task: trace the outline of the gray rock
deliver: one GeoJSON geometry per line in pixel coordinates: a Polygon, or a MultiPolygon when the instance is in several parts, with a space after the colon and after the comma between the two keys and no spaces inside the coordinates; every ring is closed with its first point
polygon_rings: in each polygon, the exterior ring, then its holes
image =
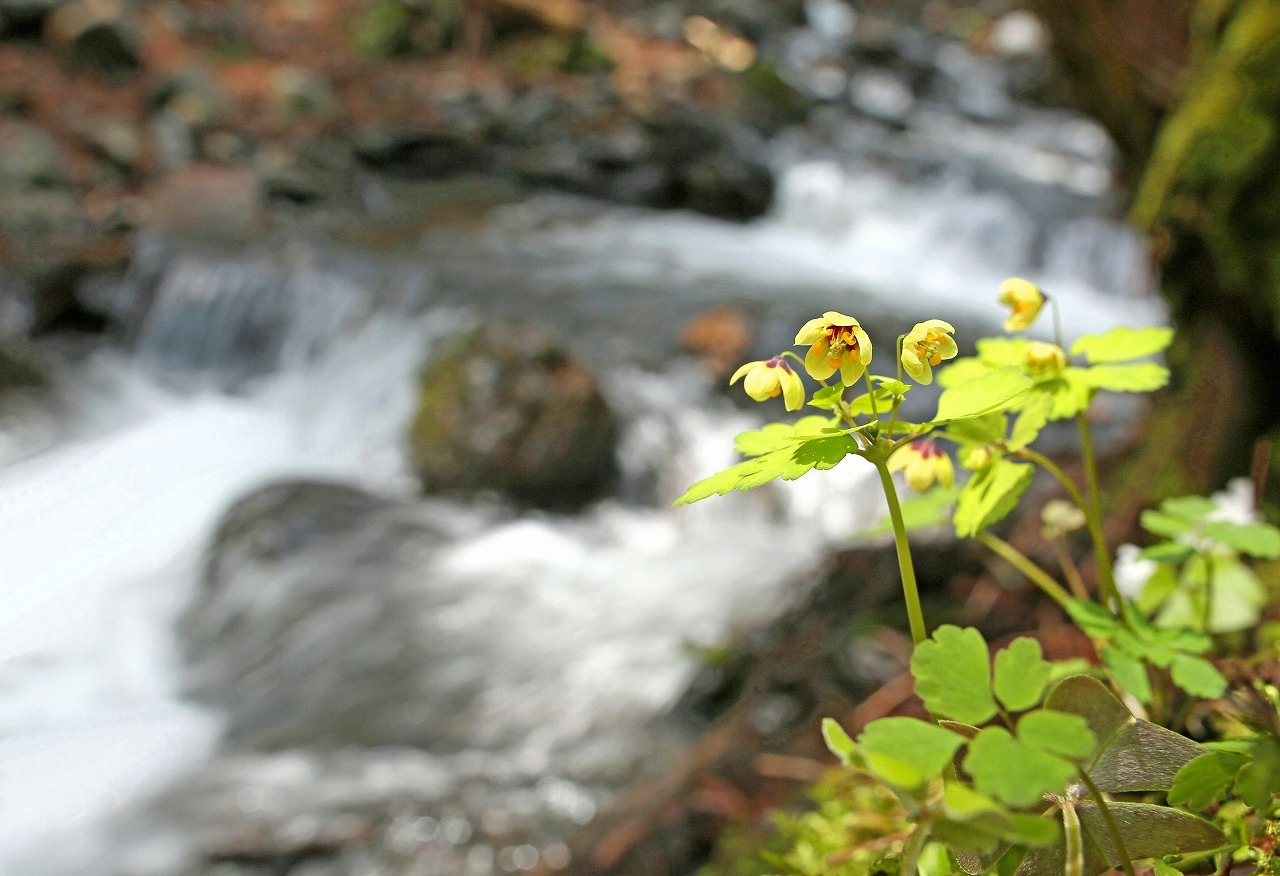
{"type": "Polygon", "coordinates": [[[124,79],[140,73],[139,34],[132,10],[123,0],[71,0],[55,8],[45,21],[45,38],[62,53],[68,62],[113,79],[124,79]]]}
{"type": "Polygon", "coordinates": [[[411,433],[411,449],[415,466],[428,492],[469,493],[494,490],[525,504],[557,510],[575,510],[608,494],[616,477],[617,421],[603,398],[595,375],[549,335],[523,327],[489,327],[464,340],[428,366],[423,378],[420,404],[411,433]]]}
{"type": "Polygon", "coordinates": [[[61,148],[55,139],[45,131],[31,124],[13,119],[0,119],[0,184],[37,187],[51,186],[60,183],[65,177],[61,148]]]}

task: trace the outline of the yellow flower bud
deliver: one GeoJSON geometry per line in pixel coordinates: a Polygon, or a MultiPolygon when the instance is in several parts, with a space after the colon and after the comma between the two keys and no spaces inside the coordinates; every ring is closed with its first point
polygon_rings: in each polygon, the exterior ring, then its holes
{"type": "Polygon", "coordinates": [[[949,457],[932,439],[922,439],[898,449],[888,460],[889,471],[903,470],[908,485],[915,491],[926,491],[936,483],[949,487],[954,483],[954,468],[949,457]]]}
{"type": "Polygon", "coordinates": [[[1046,342],[1034,341],[1026,346],[1023,357],[1023,365],[1027,372],[1036,376],[1043,376],[1056,374],[1066,367],[1068,360],[1066,355],[1062,348],[1055,344],[1046,342]]]}
{"type": "Polygon", "coordinates": [[[976,471],[980,471],[988,467],[993,461],[994,457],[988,446],[978,446],[969,451],[964,461],[964,465],[971,470],[976,471]]]}
{"type": "Polygon", "coordinates": [[[770,359],[750,362],[740,367],[731,378],[731,385],[745,376],[744,387],[747,394],[756,401],[765,401],[782,393],[786,410],[797,410],[803,406],[805,399],[805,392],[802,380],[789,363],[779,355],[770,359]]]}

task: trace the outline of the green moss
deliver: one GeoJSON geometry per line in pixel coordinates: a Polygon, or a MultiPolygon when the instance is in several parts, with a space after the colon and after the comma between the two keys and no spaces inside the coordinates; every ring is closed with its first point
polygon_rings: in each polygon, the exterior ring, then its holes
{"type": "Polygon", "coordinates": [[[888,789],[859,771],[833,769],[809,790],[815,808],[799,814],[779,812],[772,815],[772,824],[764,828],[743,825],[725,832],[713,860],[699,876],[864,876],[895,871],[896,859],[909,826],[900,803],[888,789]]]}
{"type": "MultiPolygon", "coordinates": [[[[1133,207],[1132,218],[1143,229],[1165,228],[1176,235],[1193,236],[1207,248],[1223,292],[1280,335],[1280,177],[1274,170],[1280,163],[1280,4],[1273,0],[1241,0],[1230,4],[1217,0],[1202,4],[1195,28],[1197,69],[1184,100],[1167,121],[1159,137],[1133,207]]],[[[1196,294],[1195,290],[1178,290],[1175,282],[1173,292],[1180,298],[1196,294]]],[[[1187,302],[1174,300],[1175,309],[1187,302]]]]}

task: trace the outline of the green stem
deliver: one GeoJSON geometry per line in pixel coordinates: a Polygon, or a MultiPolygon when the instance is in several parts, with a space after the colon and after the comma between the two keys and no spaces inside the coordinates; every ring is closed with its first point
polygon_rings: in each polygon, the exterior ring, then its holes
{"type": "Polygon", "coordinates": [[[1202,552],[1200,556],[1205,568],[1204,604],[1202,617],[1203,629],[1206,635],[1210,634],[1210,626],[1212,613],[1213,585],[1214,572],[1211,558],[1208,552],[1202,552]]]}
{"type": "Polygon", "coordinates": [[[1084,845],[1081,825],[1074,804],[1069,801],[1064,801],[1061,807],[1063,817],[1064,837],[1064,876],[1084,876],[1084,845]]]}
{"type": "Polygon", "coordinates": [[[1061,348],[1063,347],[1063,335],[1062,331],[1060,311],[1056,300],[1053,296],[1045,295],[1046,299],[1050,305],[1053,315],[1053,322],[1055,339],[1055,343],[1061,348]]]}
{"type": "Polygon", "coordinates": [[[1071,600],[1071,595],[1046,572],[1011,544],[985,531],[978,534],[978,540],[1024,575],[1059,605],[1065,607],[1071,600]]]}
{"type": "Polygon", "coordinates": [[[868,390],[870,406],[871,406],[873,419],[878,420],[879,418],[878,408],[875,395],[876,391],[871,379],[871,375],[869,371],[863,372],[868,390]]]}
{"type": "Polygon", "coordinates": [[[1096,560],[1099,573],[1099,587],[1103,603],[1118,617],[1123,617],[1121,600],[1115,583],[1113,570],[1102,524],[1103,520],[1096,460],[1089,426],[1084,411],[1077,414],[1089,501],[1086,517],[1095,548],[1096,560]]]}
{"type": "Polygon", "coordinates": [[[919,858],[923,850],[928,834],[926,825],[922,823],[918,825],[909,837],[903,848],[902,857],[899,869],[899,876],[916,876],[919,858]]]}
{"type": "Polygon", "coordinates": [[[880,476],[889,510],[902,582],[902,586],[913,642],[917,645],[926,640],[928,635],[921,605],[907,533],[896,490],[883,455],[876,453],[867,457],[875,466],[880,476]]]}
{"type": "Polygon", "coordinates": [[[1088,789],[1091,796],[1096,803],[1100,814],[1115,845],[1116,850],[1120,857],[1120,863],[1127,876],[1136,876],[1135,869],[1117,825],[1107,803],[1099,790],[1087,774],[1082,768],[1079,773],[1083,783],[1088,789]]]}

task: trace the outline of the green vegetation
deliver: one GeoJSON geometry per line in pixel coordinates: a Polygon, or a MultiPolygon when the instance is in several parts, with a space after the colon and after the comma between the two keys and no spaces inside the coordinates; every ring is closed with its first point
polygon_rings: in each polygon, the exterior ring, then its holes
{"type": "MultiPolygon", "coordinates": [[[[872,374],[873,342],[855,318],[830,311],[801,327],[795,341],[809,350],[745,364],[734,376],[757,401],[781,397],[790,411],[807,405],[825,412],[738,435],[735,447],[748,459],[692,486],[677,504],[801,477],[859,455],[876,467],[887,500],[914,649],[910,669],[929,720],[893,716],[869,722],[855,738],[829,718],[821,728],[830,749],[857,780],[822,786],[817,813],[779,821],[781,840],[762,860],[782,873],[1013,874],[1017,876],[1096,876],[1117,867],[1134,876],[1141,861],[1159,873],[1218,872],[1230,861],[1253,861],[1257,872],[1269,872],[1280,771],[1280,692],[1250,667],[1275,657],[1274,640],[1232,666],[1222,659],[1244,645],[1265,603],[1265,590],[1249,562],[1280,558],[1280,529],[1252,520],[1230,519],[1214,501],[1197,497],[1173,498],[1143,515],[1142,524],[1161,540],[1127,561],[1121,589],[1104,534],[1099,485],[1087,411],[1099,391],[1148,392],[1165,386],[1169,371],[1151,358],[1170,346],[1172,330],[1122,328],[1080,338],[1070,347],[1012,336],[979,340],[975,357],[959,359],[951,325],[930,319],[895,341],[895,376],[872,374]],[[929,630],[917,590],[908,532],[947,519],[960,537],[976,537],[1038,586],[1093,643],[1102,665],[1064,678],[1032,638],[1017,639],[993,655],[979,631],[947,625],[929,630]],[[1078,570],[1064,563],[1067,586],[990,530],[1018,506],[1038,467],[1057,479],[1071,502],[1044,509],[1045,537],[1053,541],[1075,527],[1087,528],[1093,548],[1098,593],[1089,595],[1078,570]],[[1081,485],[1032,446],[1048,422],[1067,419],[1078,423],[1085,476],[1081,485]],[[921,424],[901,421],[898,410],[913,385],[933,382],[935,367],[942,391],[934,418],[921,424]],[[1176,731],[1192,707],[1221,739],[1202,746],[1176,731]],[[899,470],[917,497],[902,504],[892,474],[899,470]],[[959,486],[947,444],[971,475],[959,486]],[[809,396],[800,368],[822,385],[809,396]],[[1134,575],[1134,561],[1145,564],[1145,581],[1134,575]],[[900,808],[886,811],[886,789],[900,808]]],[[[1012,308],[1006,330],[1025,331],[1050,299],[1024,279],[1006,281],[999,297],[1012,308]]]]}

